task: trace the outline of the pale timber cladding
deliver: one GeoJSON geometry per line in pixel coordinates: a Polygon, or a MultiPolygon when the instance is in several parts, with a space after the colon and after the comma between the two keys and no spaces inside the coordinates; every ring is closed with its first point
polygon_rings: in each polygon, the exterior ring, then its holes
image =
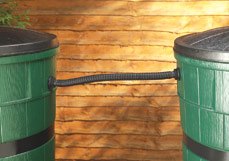
{"type": "MultiPolygon", "coordinates": [[[[229,25],[229,1],[165,0],[42,0],[25,0],[21,2],[22,8],[30,8],[31,28],[56,34],[61,44],[57,62],[57,75],[58,79],[64,79],[94,74],[107,73],[140,72],[147,72],[166,71],[174,69],[176,65],[172,50],[174,39],[179,36],[186,34],[229,25]]],[[[176,80],[163,80],[161,81],[104,82],[57,89],[56,159],[61,161],[88,160],[102,160],[169,161],[182,161],[182,147],[181,143],[182,137],[179,114],[179,104],[176,91],[176,80]]]]}

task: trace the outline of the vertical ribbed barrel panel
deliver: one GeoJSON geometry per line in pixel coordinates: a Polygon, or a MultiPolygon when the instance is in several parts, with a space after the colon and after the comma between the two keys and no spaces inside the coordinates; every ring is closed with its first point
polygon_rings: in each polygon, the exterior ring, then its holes
{"type": "MultiPolygon", "coordinates": [[[[59,49],[53,49],[34,54],[29,54],[16,56],[2,57],[0,60],[0,82],[1,86],[0,95],[0,146],[7,145],[3,143],[11,143],[32,137],[37,135],[43,131],[54,125],[55,115],[55,88],[53,91],[49,91],[48,86],[48,80],[51,75],[55,77],[56,69],[56,54],[59,49]]],[[[17,152],[21,150],[15,150],[16,155],[8,156],[0,159],[0,161],[55,161],[54,153],[55,145],[54,136],[44,143],[35,148],[33,146],[31,150],[21,153],[17,152]]]]}
{"type": "MultiPolygon", "coordinates": [[[[180,106],[181,122],[184,133],[189,137],[200,144],[210,148],[222,151],[227,152],[229,151],[229,87],[229,63],[222,63],[212,62],[197,60],[185,57],[175,54],[181,73],[181,79],[178,83],[178,93],[180,102],[180,106]]],[[[197,155],[191,152],[190,149],[183,145],[183,155],[184,161],[205,161],[204,159],[197,155]]]]}

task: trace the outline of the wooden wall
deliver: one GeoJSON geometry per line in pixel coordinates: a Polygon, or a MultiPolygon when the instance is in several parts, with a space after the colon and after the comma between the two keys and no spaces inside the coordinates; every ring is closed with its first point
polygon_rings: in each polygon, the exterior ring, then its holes
{"type": "MultiPolygon", "coordinates": [[[[107,73],[140,72],[151,72],[173,70],[176,66],[172,48],[175,38],[182,35],[228,25],[229,21],[229,1],[175,0],[22,0],[21,9],[30,8],[31,28],[56,34],[61,44],[57,65],[57,78],[64,79],[94,74],[107,73]]],[[[89,84],[66,88],[58,88],[57,93],[56,142],[56,160],[61,161],[90,160],[100,160],[113,161],[117,160],[146,161],[182,161],[182,147],[181,143],[182,137],[179,114],[179,105],[176,88],[176,80],[162,80],[160,81],[139,81],[107,82],[89,84]]]]}

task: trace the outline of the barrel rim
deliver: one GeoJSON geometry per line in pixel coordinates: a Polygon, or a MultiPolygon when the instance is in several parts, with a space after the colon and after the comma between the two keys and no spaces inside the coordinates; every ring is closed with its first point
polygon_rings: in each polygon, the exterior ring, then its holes
{"type": "Polygon", "coordinates": [[[0,35],[4,35],[5,36],[0,36],[0,57],[7,57],[12,56],[29,54],[33,54],[51,49],[53,49],[59,47],[59,43],[56,35],[48,33],[35,31],[34,30],[17,28],[15,27],[0,26],[0,35]]]}
{"type": "MultiPolygon", "coordinates": [[[[223,38],[221,37],[229,33],[229,27],[219,27],[221,28],[217,28],[198,33],[190,34],[179,37],[174,41],[174,46],[173,48],[176,53],[182,56],[188,57],[194,59],[216,62],[220,62],[224,63],[229,62],[229,50],[225,51],[224,49],[211,49],[210,42],[208,45],[207,42],[208,38],[211,38],[215,36],[219,36],[219,38],[223,38]],[[206,41],[205,47],[208,46],[207,48],[204,48],[204,46],[200,47],[201,46],[196,46],[196,43],[200,40],[206,41]]],[[[229,45],[229,40],[228,43],[229,45]]],[[[218,42],[213,42],[216,43],[218,42]]]]}

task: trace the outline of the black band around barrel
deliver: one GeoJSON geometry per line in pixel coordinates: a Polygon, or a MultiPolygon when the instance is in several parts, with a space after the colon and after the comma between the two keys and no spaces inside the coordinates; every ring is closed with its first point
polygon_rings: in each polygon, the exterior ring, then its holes
{"type": "Polygon", "coordinates": [[[183,139],[184,143],[190,151],[202,158],[211,161],[229,161],[229,152],[219,150],[211,148],[199,143],[192,139],[184,133],[183,134],[183,139]]]}
{"type": "Polygon", "coordinates": [[[50,140],[54,135],[54,125],[51,125],[51,126],[43,131],[40,132],[36,134],[29,137],[14,141],[10,142],[8,142],[0,144],[0,158],[3,158],[12,156],[17,155],[22,153],[27,152],[36,148],[44,144],[50,140]]]}

